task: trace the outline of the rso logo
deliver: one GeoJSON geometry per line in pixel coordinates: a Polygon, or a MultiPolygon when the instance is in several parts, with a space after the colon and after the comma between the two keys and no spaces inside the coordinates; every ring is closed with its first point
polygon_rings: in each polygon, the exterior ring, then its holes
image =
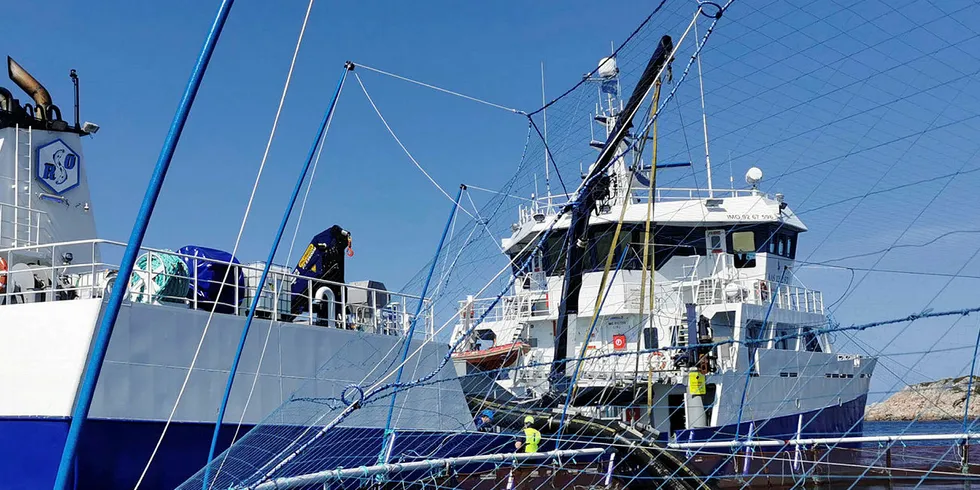
{"type": "Polygon", "coordinates": [[[80,172],[80,160],[79,155],[60,139],[58,139],[37,148],[36,173],[37,179],[56,194],[62,194],[78,185],[80,172]]]}

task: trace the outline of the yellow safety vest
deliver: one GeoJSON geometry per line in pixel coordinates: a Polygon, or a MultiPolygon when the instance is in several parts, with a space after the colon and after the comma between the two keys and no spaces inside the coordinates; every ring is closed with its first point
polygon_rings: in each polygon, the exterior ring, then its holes
{"type": "Polygon", "coordinates": [[[525,443],[524,448],[526,453],[532,453],[537,452],[541,439],[541,433],[537,430],[533,428],[528,427],[523,429],[525,434],[525,443]]]}

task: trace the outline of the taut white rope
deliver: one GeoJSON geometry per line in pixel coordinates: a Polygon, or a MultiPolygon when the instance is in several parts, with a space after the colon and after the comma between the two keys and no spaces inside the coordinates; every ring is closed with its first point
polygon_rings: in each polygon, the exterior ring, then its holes
{"type": "MultiPolygon", "coordinates": [[[[251,192],[231,256],[235,257],[237,253],[245,227],[268,156],[288,90],[298,54],[305,32],[314,0],[310,0],[304,18],[284,85],[275,117],[251,192]]],[[[181,388],[159,438],[133,490],[138,489],[155,457],[172,421],[195,365],[218,303],[216,300],[210,312],[181,388]]],[[[227,267],[224,279],[219,287],[218,296],[220,298],[232,267],[227,267]]]]}

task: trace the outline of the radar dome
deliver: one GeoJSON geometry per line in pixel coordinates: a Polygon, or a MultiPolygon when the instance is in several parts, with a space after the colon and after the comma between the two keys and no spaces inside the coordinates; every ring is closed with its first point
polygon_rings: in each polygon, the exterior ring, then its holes
{"type": "Polygon", "coordinates": [[[598,75],[603,78],[612,78],[618,75],[619,72],[617,63],[615,57],[603,57],[599,62],[598,75]]]}
{"type": "Polygon", "coordinates": [[[757,167],[752,167],[745,173],[745,180],[747,184],[754,186],[763,179],[763,174],[762,170],[757,167]]]}

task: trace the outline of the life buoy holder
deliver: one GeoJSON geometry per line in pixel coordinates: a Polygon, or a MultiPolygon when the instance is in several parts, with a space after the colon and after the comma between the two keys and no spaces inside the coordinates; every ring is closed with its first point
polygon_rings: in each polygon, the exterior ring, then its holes
{"type": "Polygon", "coordinates": [[[6,293],[7,275],[8,265],[6,260],[0,256],[0,294],[6,293]]]}

